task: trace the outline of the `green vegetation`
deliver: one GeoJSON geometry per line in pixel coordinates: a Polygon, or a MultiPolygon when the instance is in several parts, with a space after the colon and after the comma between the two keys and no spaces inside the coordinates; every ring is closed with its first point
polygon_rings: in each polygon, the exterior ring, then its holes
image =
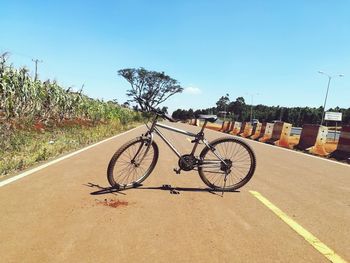
{"type": "Polygon", "coordinates": [[[97,142],[104,138],[110,137],[121,131],[135,127],[138,123],[134,123],[127,125],[123,125],[118,121],[114,120],[107,123],[101,123],[94,125],[87,123],[78,123],[72,122],[47,130],[41,132],[29,130],[18,129],[14,131],[5,130],[6,132],[2,131],[1,134],[7,136],[0,139],[0,177],[17,170],[22,170],[40,161],[43,161],[67,152],[81,148],[84,146],[97,142]]]}
{"type": "Polygon", "coordinates": [[[74,93],[71,88],[65,89],[58,85],[57,82],[48,80],[44,82],[40,80],[32,80],[26,68],[16,69],[6,64],[7,54],[3,54],[0,58],[0,177],[13,171],[23,169],[38,161],[44,160],[111,136],[140,122],[143,118],[141,114],[128,108],[124,107],[113,101],[106,102],[90,98],[82,93],[82,89],[74,93]]]}
{"type": "Polygon", "coordinates": [[[30,77],[26,68],[17,69],[1,64],[0,67],[0,116],[7,121],[24,123],[37,122],[53,123],[52,124],[61,122],[66,119],[77,119],[90,120],[96,123],[100,121],[105,121],[117,119],[124,123],[128,122],[139,115],[127,109],[123,108],[116,103],[111,101],[107,102],[90,98],[82,93],[82,89],[78,92],[72,92],[70,88],[64,89],[58,85],[55,81],[51,82],[50,80],[43,82],[39,80],[35,81],[30,77]]]}

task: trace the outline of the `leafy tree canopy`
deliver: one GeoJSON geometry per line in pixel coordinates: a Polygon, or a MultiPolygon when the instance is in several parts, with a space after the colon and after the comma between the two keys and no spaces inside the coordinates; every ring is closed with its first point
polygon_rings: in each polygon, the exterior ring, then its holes
{"type": "Polygon", "coordinates": [[[160,104],[166,100],[171,96],[177,93],[181,93],[183,90],[178,81],[165,74],[164,72],[149,71],[141,67],[137,69],[133,68],[128,68],[119,70],[118,74],[126,79],[131,85],[131,89],[127,91],[127,95],[131,98],[129,101],[133,101],[139,104],[141,110],[146,110],[144,105],[138,101],[139,98],[143,99],[151,106],[155,108],[160,104]]]}
{"type": "Polygon", "coordinates": [[[226,96],[223,96],[216,102],[217,108],[219,111],[226,111],[227,109],[227,107],[230,101],[229,98],[229,94],[226,94],[226,96]]]}

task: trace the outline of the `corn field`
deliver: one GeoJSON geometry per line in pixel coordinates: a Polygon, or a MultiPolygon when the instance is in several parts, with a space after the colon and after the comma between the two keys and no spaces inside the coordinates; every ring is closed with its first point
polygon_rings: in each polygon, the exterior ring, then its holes
{"type": "Polygon", "coordinates": [[[5,64],[5,59],[0,60],[0,120],[7,121],[41,121],[39,122],[51,121],[57,123],[69,119],[79,119],[88,120],[93,122],[106,121],[113,119],[119,119],[122,124],[133,120],[138,120],[141,118],[139,114],[129,109],[124,108],[113,102],[105,102],[101,100],[92,99],[82,93],[82,89],[78,92],[73,92],[69,89],[65,89],[61,87],[54,81],[47,81],[43,82],[39,80],[35,81],[31,78],[26,68],[16,69],[5,64]]]}

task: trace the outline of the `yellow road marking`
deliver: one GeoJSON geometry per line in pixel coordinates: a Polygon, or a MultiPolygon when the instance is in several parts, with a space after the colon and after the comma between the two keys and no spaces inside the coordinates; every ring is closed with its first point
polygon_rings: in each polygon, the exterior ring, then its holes
{"type": "Polygon", "coordinates": [[[308,242],[317,250],[328,259],[332,262],[339,263],[346,263],[346,261],[338,255],[331,249],[308,231],[287,215],[281,210],[264,197],[258,192],[254,191],[248,191],[266,206],[271,210],[280,218],[286,223],[295,231],[300,235],[308,242]]]}

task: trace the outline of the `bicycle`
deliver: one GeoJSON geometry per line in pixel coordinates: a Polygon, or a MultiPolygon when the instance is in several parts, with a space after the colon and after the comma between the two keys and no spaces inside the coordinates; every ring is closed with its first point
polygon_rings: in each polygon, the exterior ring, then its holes
{"type": "Polygon", "coordinates": [[[215,122],[218,116],[212,115],[201,115],[197,118],[204,120],[204,123],[201,129],[197,134],[172,127],[158,122],[159,118],[166,119],[171,122],[177,122],[172,117],[152,107],[143,100],[139,99],[145,109],[153,114],[153,119],[150,126],[146,124],[148,131],[140,136],[126,143],[117,150],[110,160],[107,171],[107,177],[110,184],[115,189],[120,190],[137,187],[151,174],[157,163],[159,154],[159,150],[158,146],[154,140],[153,135],[155,132],[178,157],[178,169],[174,168],[174,170],[178,175],[182,171],[186,171],[197,170],[201,179],[206,185],[214,190],[231,191],[238,189],[247,183],[252,177],[255,171],[256,165],[256,158],[254,153],[250,146],[241,140],[233,137],[225,137],[209,142],[204,138],[204,130],[208,122],[215,122]],[[188,154],[182,155],[161,132],[158,127],[195,138],[190,142],[194,143],[192,151],[188,154]],[[204,143],[205,147],[197,158],[195,153],[199,143],[204,143]]]}

